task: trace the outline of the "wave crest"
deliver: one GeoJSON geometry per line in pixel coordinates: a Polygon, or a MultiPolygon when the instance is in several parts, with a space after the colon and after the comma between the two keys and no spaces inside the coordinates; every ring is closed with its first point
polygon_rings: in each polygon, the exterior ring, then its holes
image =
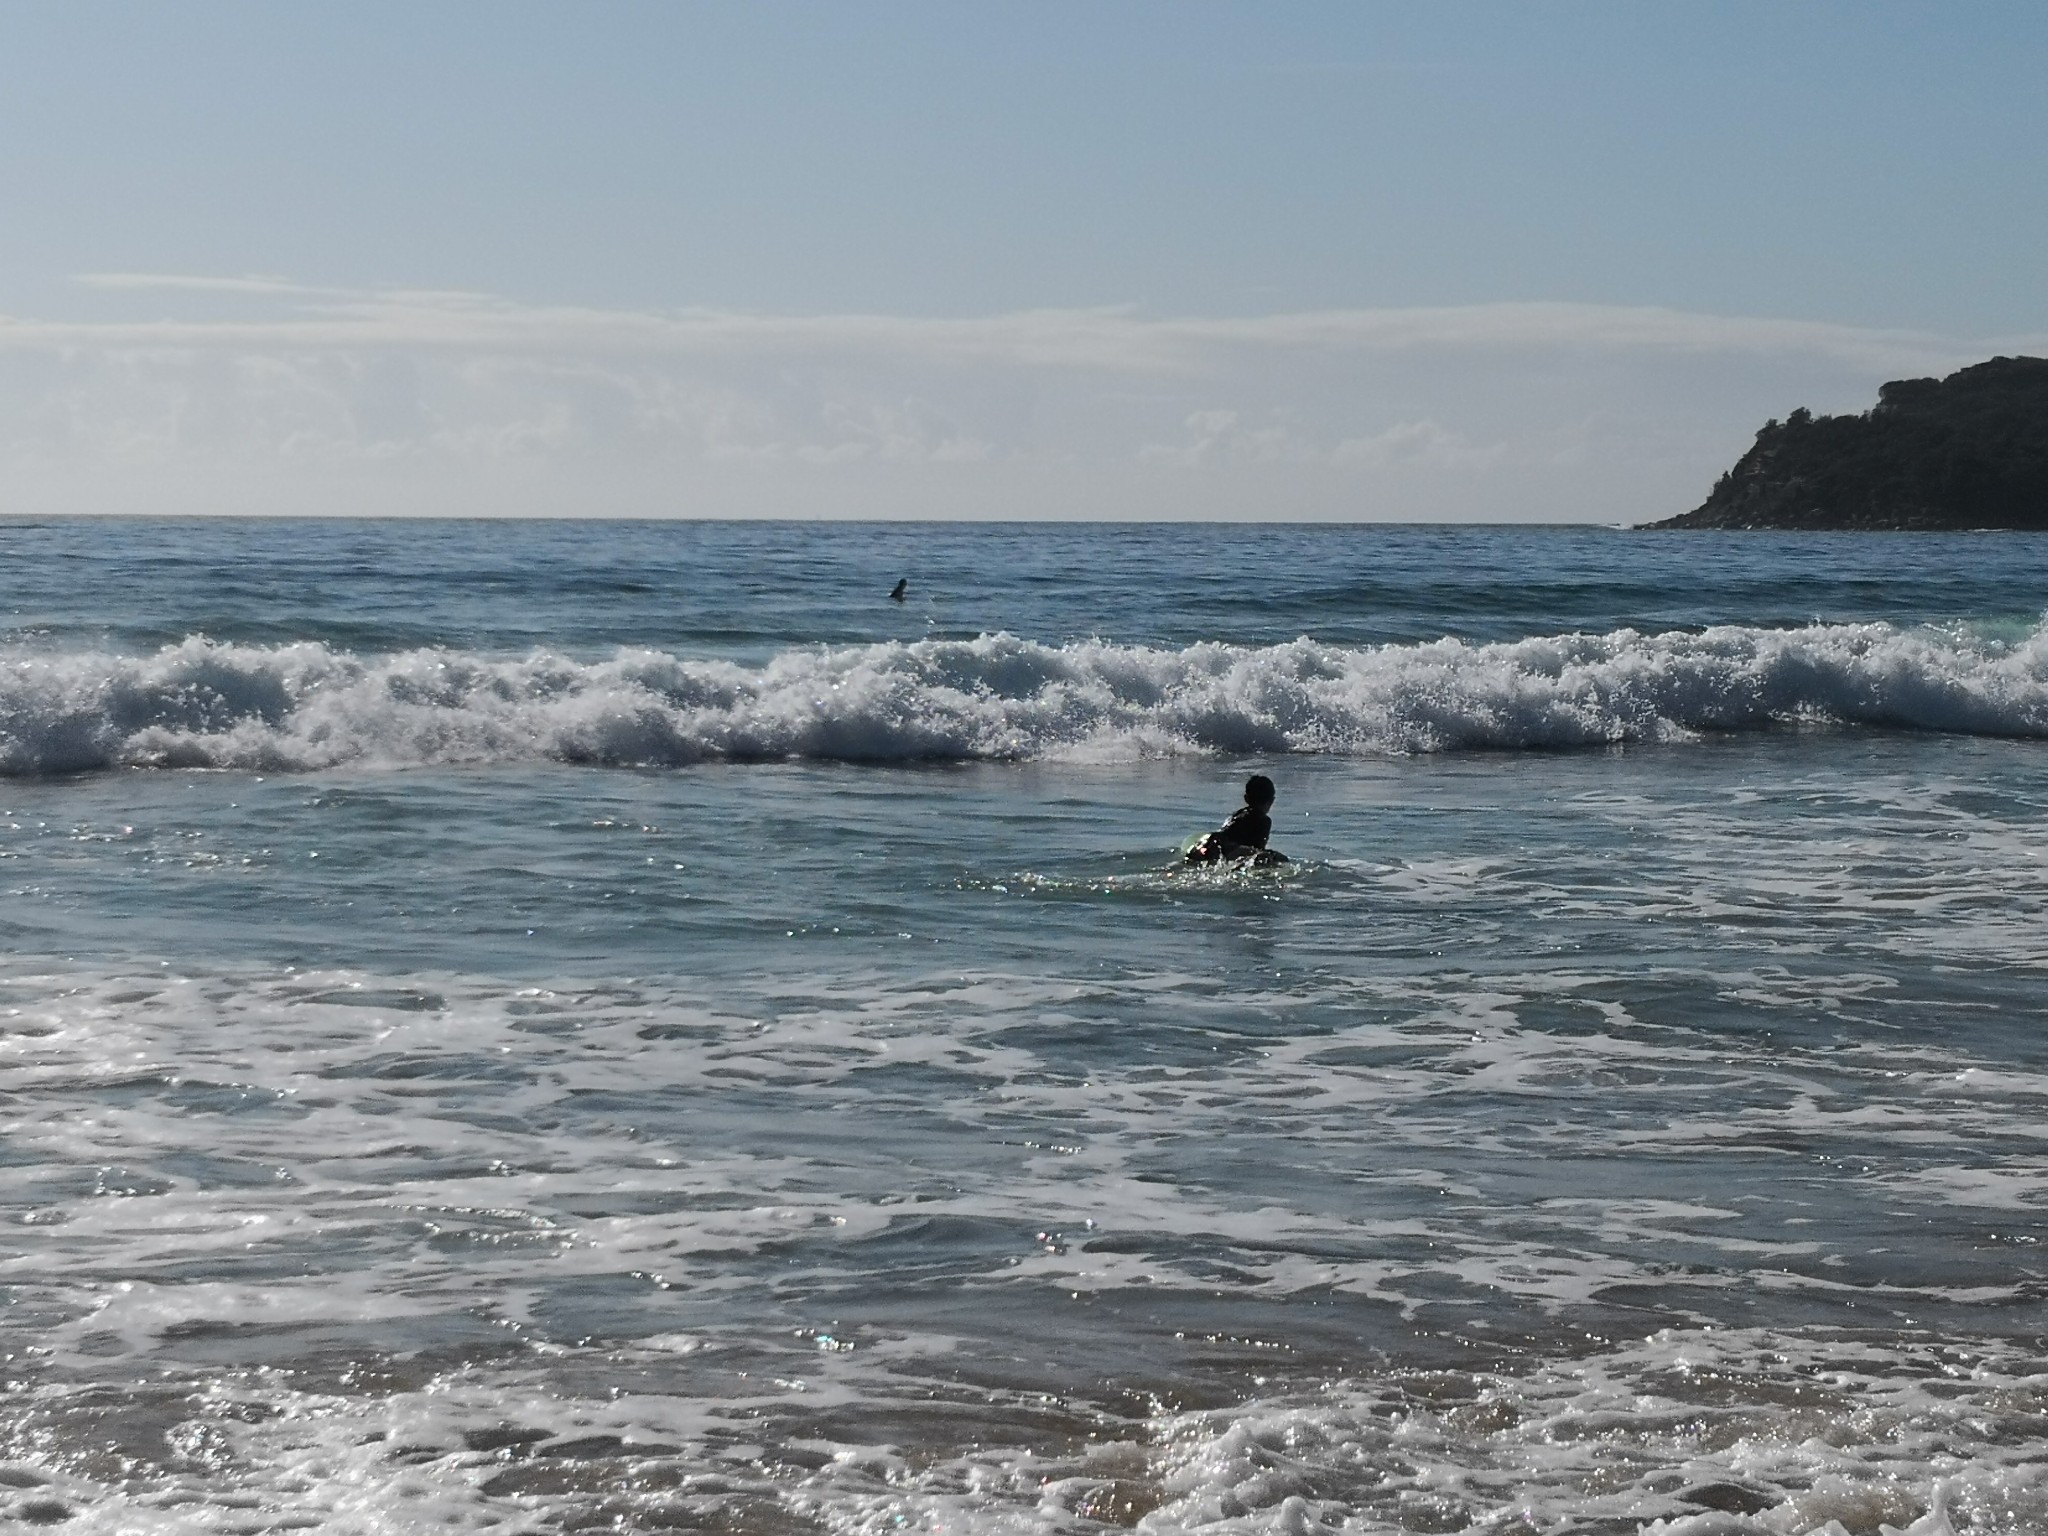
{"type": "Polygon", "coordinates": [[[1303,639],[1263,649],[1204,643],[1173,651],[1089,641],[1049,647],[1002,633],[968,640],[791,649],[756,667],[633,648],[593,663],[544,652],[508,659],[434,648],[365,658],[315,642],[256,648],[193,637],[148,656],[21,651],[0,657],[0,773],[19,776],[135,766],[292,770],[516,761],[675,766],[713,759],[882,761],[1137,757],[1195,753],[1393,754],[1471,749],[1566,749],[1821,721],[1987,735],[2048,737],[2048,626],[2008,645],[1954,632],[1855,623],[1781,630],[1729,625],[1698,633],[1570,635],[1484,645],[1455,640],[1351,650],[1303,639]]]}

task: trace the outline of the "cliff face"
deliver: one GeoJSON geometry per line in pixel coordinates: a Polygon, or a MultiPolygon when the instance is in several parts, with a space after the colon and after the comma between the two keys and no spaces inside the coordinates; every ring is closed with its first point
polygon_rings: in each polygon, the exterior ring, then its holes
{"type": "Polygon", "coordinates": [[[1896,529],[2048,529],[2048,358],[1998,357],[1937,380],[1929,378],[1886,383],[1874,408],[1863,415],[1814,417],[1802,407],[1783,422],[1768,421],[1744,457],[1722,477],[1705,503],[1693,511],[1649,526],[1657,528],[1896,529]]]}

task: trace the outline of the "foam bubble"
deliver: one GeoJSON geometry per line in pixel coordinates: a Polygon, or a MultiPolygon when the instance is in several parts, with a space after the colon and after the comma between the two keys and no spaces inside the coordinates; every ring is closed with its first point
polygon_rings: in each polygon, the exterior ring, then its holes
{"type": "Polygon", "coordinates": [[[1478,645],[1456,640],[1356,649],[1300,640],[1260,649],[1206,643],[1171,651],[1092,640],[1051,647],[999,633],[970,640],[791,649],[756,667],[635,648],[592,662],[541,651],[515,659],[438,649],[362,657],[315,642],[256,648],[193,637],[148,656],[20,651],[0,659],[0,772],[22,775],[136,766],[303,770],[333,767],[549,760],[607,765],[682,765],[709,759],[934,760],[1065,758],[1094,761],[1191,753],[1287,752],[1361,755],[1470,749],[1572,748],[1818,721],[2022,737],[2048,736],[2048,627],[2010,644],[1965,632],[1851,623],[1782,630],[1730,625],[1695,633],[1646,634],[1630,629],[1478,645]]]}

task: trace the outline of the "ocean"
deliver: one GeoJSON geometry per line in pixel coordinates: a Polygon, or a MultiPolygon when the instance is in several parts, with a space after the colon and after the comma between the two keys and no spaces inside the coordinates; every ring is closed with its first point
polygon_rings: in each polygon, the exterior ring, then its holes
{"type": "Polygon", "coordinates": [[[2048,537],[1655,534],[1584,528],[14,520],[0,524],[0,1520],[73,1532],[1079,1532],[2036,1533],[2048,1529],[2048,930],[2048,537]],[[1175,850],[1232,811],[1251,772],[1274,778],[1276,868],[1185,868],[1175,850]]]}

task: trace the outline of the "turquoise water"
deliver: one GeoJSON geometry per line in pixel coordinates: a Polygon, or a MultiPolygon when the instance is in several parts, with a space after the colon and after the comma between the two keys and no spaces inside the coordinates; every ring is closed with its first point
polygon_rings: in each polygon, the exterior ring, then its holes
{"type": "Polygon", "coordinates": [[[2036,1531],[2048,1523],[2042,1148],[2048,832],[2048,540],[1512,530],[278,523],[10,523],[0,668],[0,1088],[5,1100],[0,1512],[80,1530],[759,1529],[1562,1531],[2036,1531]],[[1275,777],[1281,870],[1184,871],[1171,850],[1227,813],[1251,771],[1275,777]]]}

